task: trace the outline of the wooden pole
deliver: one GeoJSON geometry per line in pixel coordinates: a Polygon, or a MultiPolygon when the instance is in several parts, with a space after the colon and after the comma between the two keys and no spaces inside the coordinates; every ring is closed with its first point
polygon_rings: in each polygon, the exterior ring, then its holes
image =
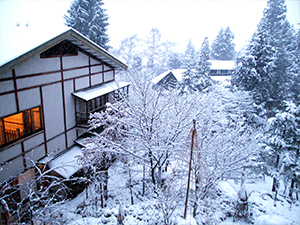
{"type": "Polygon", "coordinates": [[[194,138],[196,131],[196,120],[193,120],[193,127],[191,141],[191,146],[190,159],[189,166],[188,179],[187,188],[186,197],[184,213],[184,219],[186,219],[188,203],[189,192],[190,186],[190,178],[191,174],[192,160],[194,144],[194,138]]]}

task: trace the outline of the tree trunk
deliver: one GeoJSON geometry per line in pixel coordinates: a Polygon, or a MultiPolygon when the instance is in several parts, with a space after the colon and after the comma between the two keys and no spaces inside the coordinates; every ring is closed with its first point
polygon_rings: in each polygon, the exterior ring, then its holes
{"type": "Polygon", "coordinates": [[[143,183],[142,196],[146,195],[145,194],[145,172],[146,168],[145,170],[145,165],[143,165],[143,183]]]}
{"type": "Polygon", "coordinates": [[[129,185],[130,191],[131,201],[131,205],[134,205],[133,193],[132,189],[132,185],[131,172],[130,167],[129,170],[129,185]]]}
{"type": "Polygon", "coordinates": [[[289,193],[289,197],[292,197],[293,190],[294,188],[295,180],[294,176],[295,178],[295,175],[293,175],[293,179],[292,179],[289,193]]]}

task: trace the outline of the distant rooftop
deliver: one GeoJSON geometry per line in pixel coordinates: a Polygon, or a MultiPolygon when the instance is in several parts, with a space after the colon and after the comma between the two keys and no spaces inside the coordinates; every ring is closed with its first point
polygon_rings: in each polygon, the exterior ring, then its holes
{"type": "Polygon", "coordinates": [[[234,70],[236,66],[235,61],[229,60],[208,60],[210,61],[212,65],[211,66],[211,70],[234,70]]]}

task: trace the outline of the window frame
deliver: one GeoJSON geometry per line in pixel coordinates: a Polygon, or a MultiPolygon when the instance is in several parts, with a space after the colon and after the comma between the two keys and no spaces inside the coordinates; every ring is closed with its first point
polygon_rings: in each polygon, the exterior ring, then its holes
{"type": "Polygon", "coordinates": [[[0,118],[0,134],[1,132],[0,148],[11,144],[25,137],[27,137],[42,130],[43,130],[43,125],[42,118],[43,120],[42,113],[42,109],[41,105],[28,109],[9,115],[0,118]],[[9,129],[5,127],[5,123],[9,123],[9,121],[5,121],[5,119],[19,114],[21,114],[22,118],[22,122],[21,126],[23,126],[23,128],[22,135],[17,135],[13,132],[12,133],[12,137],[8,138],[7,136],[8,132],[7,132],[9,129]],[[35,120],[38,118],[35,118],[34,111],[35,113],[38,108],[39,116],[38,121],[35,120]],[[39,126],[36,125],[37,122],[39,126]]]}

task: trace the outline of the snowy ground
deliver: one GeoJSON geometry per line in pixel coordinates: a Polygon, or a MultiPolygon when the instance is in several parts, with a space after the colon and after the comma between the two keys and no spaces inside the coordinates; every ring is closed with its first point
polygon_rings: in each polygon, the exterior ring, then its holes
{"type": "MultiPolygon", "coordinates": [[[[190,224],[194,225],[198,224],[202,224],[204,217],[211,218],[209,224],[220,224],[224,225],[231,224],[280,225],[296,225],[300,224],[300,201],[287,201],[286,195],[284,195],[284,185],[281,183],[276,206],[274,206],[274,194],[272,191],[272,177],[265,177],[265,179],[255,179],[257,180],[246,179],[245,183],[248,196],[249,208],[251,219],[247,222],[240,220],[233,221],[234,207],[238,197],[238,192],[241,187],[240,181],[236,183],[234,180],[218,181],[218,188],[220,192],[217,201],[212,202],[207,206],[203,206],[215,210],[206,210],[214,213],[209,215],[200,215],[192,219],[190,209],[186,220],[182,219],[184,209],[183,204],[179,204],[173,214],[170,220],[171,224],[184,225],[190,224]]],[[[74,199],[68,201],[59,207],[60,220],[62,224],[73,225],[105,224],[112,225],[116,225],[119,208],[119,203],[122,203],[125,216],[124,224],[133,225],[144,225],[159,224],[154,221],[163,216],[158,208],[159,202],[151,192],[145,197],[141,197],[142,177],[142,170],[137,168],[131,172],[132,180],[134,187],[134,204],[131,206],[130,191],[128,187],[128,168],[119,162],[109,168],[109,197],[106,208],[101,208],[99,203],[97,208],[91,204],[86,200],[86,190],[74,199]],[[77,207],[81,205],[86,202],[85,207],[77,207]]],[[[223,87],[228,84],[228,77],[213,78],[218,80],[223,87]]],[[[93,192],[92,187],[89,192],[90,198],[93,192]]],[[[185,192],[185,187],[181,190],[185,192]]]]}
{"type": "MultiPolygon", "coordinates": [[[[59,210],[63,224],[73,225],[92,224],[104,224],[113,225],[117,224],[117,218],[120,201],[123,206],[125,217],[124,224],[136,225],[141,224],[154,224],[155,219],[161,216],[160,212],[156,209],[157,200],[151,197],[143,198],[136,193],[134,197],[134,205],[131,205],[129,188],[126,184],[128,177],[128,170],[123,167],[121,163],[118,163],[109,170],[110,181],[109,179],[109,197],[107,207],[103,208],[87,207],[83,209],[93,215],[88,215],[76,207],[86,200],[86,193],[85,191],[76,198],[68,201],[61,206],[59,210]]],[[[281,188],[275,207],[273,198],[274,194],[271,190],[272,186],[272,178],[266,176],[265,180],[260,179],[255,181],[246,180],[246,187],[249,198],[249,210],[252,215],[252,221],[255,225],[276,224],[281,225],[286,224],[293,225],[300,224],[300,202],[297,201],[292,204],[288,203],[283,196],[283,188],[281,188]]],[[[222,204],[229,201],[235,203],[237,198],[237,194],[240,189],[240,184],[233,181],[233,180],[219,181],[218,186],[221,192],[220,199],[217,201],[222,204]]],[[[223,213],[222,211],[215,212],[213,220],[210,224],[250,224],[240,220],[233,222],[233,218],[228,213],[229,209],[223,209],[223,213]]],[[[187,220],[182,219],[183,209],[180,205],[174,213],[171,220],[172,224],[177,224],[181,225],[188,224],[197,224],[197,222],[189,214],[187,220]]],[[[137,171],[132,173],[133,180],[140,180],[142,173],[137,171]]],[[[201,224],[199,220],[198,224],[201,224]]]]}

